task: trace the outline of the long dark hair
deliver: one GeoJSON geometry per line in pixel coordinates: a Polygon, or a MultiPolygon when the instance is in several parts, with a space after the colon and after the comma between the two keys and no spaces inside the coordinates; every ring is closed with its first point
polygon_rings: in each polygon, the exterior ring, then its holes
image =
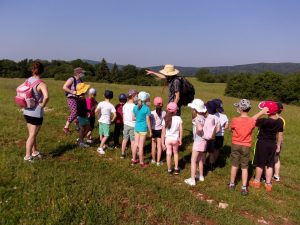
{"type": "Polygon", "coordinates": [[[172,117],[176,115],[176,112],[170,112],[168,110],[164,119],[165,121],[165,127],[168,129],[170,129],[172,124],[172,117]]]}
{"type": "Polygon", "coordinates": [[[156,112],[159,117],[163,116],[162,115],[162,106],[161,105],[157,105],[156,108],[156,112]]]}

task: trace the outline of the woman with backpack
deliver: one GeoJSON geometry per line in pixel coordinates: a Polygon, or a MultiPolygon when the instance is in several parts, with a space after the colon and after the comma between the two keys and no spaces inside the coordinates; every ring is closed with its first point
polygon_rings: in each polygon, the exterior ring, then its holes
{"type": "Polygon", "coordinates": [[[195,91],[193,86],[189,81],[182,77],[178,76],[178,75],[180,71],[179,70],[174,68],[174,65],[168,64],[166,64],[163,69],[159,71],[160,73],[155,72],[150,70],[146,70],[147,74],[153,74],[162,79],[166,79],[167,81],[169,91],[168,98],[168,103],[173,102],[177,104],[178,108],[177,115],[181,115],[181,107],[182,105],[186,105],[191,102],[194,98],[195,91]]]}
{"type": "Polygon", "coordinates": [[[25,161],[32,161],[34,158],[39,156],[40,154],[37,150],[36,138],[43,122],[44,109],[49,99],[47,85],[39,79],[44,70],[42,63],[38,62],[34,62],[32,65],[32,76],[25,81],[32,85],[32,93],[34,100],[35,98],[35,103],[33,107],[25,107],[23,111],[24,117],[27,123],[27,127],[29,135],[26,142],[26,154],[24,158],[25,161]]]}
{"type": "Polygon", "coordinates": [[[63,131],[67,134],[70,132],[69,127],[72,122],[75,121],[76,126],[76,130],[80,130],[79,129],[77,118],[77,105],[78,97],[76,94],[76,85],[83,82],[81,78],[84,76],[85,71],[80,67],[74,69],[74,75],[67,80],[63,86],[63,90],[65,91],[67,99],[67,103],[70,110],[70,114],[68,118],[64,128],[63,127],[63,131]]]}

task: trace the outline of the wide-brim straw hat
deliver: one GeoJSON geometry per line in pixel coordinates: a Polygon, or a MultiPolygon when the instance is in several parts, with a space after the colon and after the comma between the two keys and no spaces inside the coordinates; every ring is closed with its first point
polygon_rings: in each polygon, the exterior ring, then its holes
{"type": "Polygon", "coordinates": [[[90,85],[83,83],[79,83],[76,88],[77,89],[76,94],[77,95],[81,95],[87,92],[87,91],[90,87],[90,85]]]}
{"type": "Polygon", "coordinates": [[[168,64],[167,64],[163,67],[165,68],[159,71],[159,72],[164,75],[167,76],[173,76],[177,75],[180,71],[179,70],[174,68],[174,65],[168,64]]]}

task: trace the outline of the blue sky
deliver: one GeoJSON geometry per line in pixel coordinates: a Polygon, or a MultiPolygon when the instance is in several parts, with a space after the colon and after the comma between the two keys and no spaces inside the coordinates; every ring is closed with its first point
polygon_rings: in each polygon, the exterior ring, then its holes
{"type": "Polygon", "coordinates": [[[121,64],[133,64],[139,66],[161,65],[169,63],[181,66],[211,66],[232,65],[262,62],[300,62],[300,12],[300,1],[294,0],[163,0],[80,0],[0,0],[0,59],[6,58],[16,60],[28,58],[72,60],[76,58],[98,60],[104,57],[109,62],[121,64]]]}

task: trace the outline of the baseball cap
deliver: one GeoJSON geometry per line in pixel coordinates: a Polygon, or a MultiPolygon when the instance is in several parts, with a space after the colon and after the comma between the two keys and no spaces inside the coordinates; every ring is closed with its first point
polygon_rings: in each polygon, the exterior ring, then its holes
{"type": "Polygon", "coordinates": [[[151,95],[143,91],[141,91],[140,93],[139,91],[138,98],[138,99],[142,101],[146,101],[150,96],[151,95]]]}
{"type": "Polygon", "coordinates": [[[242,110],[246,110],[251,108],[251,104],[249,100],[247,99],[242,99],[237,103],[232,104],[236,107],[241,109],[242,110]]]}
{"type": "Polygon", "coordinates": [[[96,95],[96,90],[94,88],[90,88],[88,92],[88,94],[92,95],[96,95]]]}
{"type": "Polygon", "coordinates": [[[196,110],[198,112],[206,112],[207,110],[207,109],[204,103],[201,99],[195,99],[191,102],[193,103],[189,103],[188,106],[189,107],[196,110]]]}
{"type": "Polygon", "coordinates": [[[168,102],[167,109],[168,111],[174,113],[172,112],[176,112],[178,109],[178,107],[176,103],[174,102],[170,102],[169,104],[168,102]]]}
{"type": "Polygon", "coordinates": [[[212,101],[208,101],[205,105],[209,114],[213,115],[214,114],[217,112],[216,110],[218,106],[217,105],[214,101],[210,100],[212,101]]]}
{"type": "Polygon", "coordinates": [[[216,106],[216,111],[221,113],[224,112],[223,103],[221,99],[214,99],[212,100],[216,106]]]}
{"type": "Polygon", "coordinates": [[[127,97],[130,97],[138,93],[137,90],[133,89],[132,89],[128,91],[128,93],[127,97]]]}
{"type": "Polygon", "coordinates": [[[119,95],[119,101],[124,102],[128,101],[127,100],[127,98],[126,94],[122,93],[119,95]]]}
{"type": "Polygon", "coordinates": [[[113,91],[109,90],[105,90],[104,95],[104,97],[108,99],[112,99],[113,97],[113,91]]]}
{"type": "Polygon", "coordinates": [[[155,97],[154,100],[154,104],[155,106],[159,105],[163,105],[163,99],[160,97],[155,97]]]}
{"type": "Polygon", "coordinates": [[[277,103],[273,101],[262,101],[264,102],[260,102],[258,105],[259,108],[262,109],[266,107],[268,108],[268,114],[276,114],[279,110],[279,108],[278,103],[277,103]]]}

